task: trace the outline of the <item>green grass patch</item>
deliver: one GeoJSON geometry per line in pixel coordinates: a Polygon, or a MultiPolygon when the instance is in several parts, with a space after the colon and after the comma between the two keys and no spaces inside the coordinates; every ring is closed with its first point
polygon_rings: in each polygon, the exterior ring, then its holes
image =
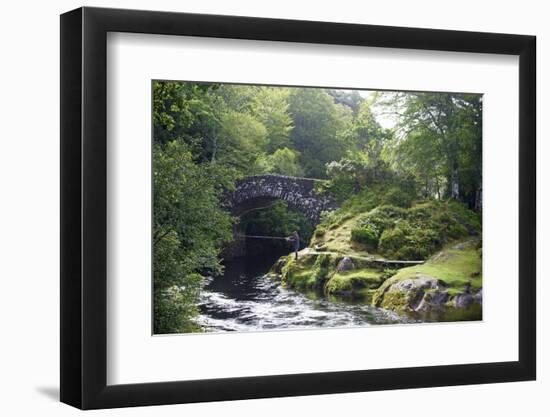
{"type": "Polygon", "coordinates": [[[325,285],[325,292],[329,294],[358,293],[362,290],[367,289],[374,289],[379,287],[383,280],[382,278],[383,272],[375,269],[360,269],[347,272],[336,272],[325,285]]]}
{"type": "Polygon", "coordinates": [[[460,250],[449,249],[444,251],[439,255],[424,264],[404,269],[398,272],[395,277],[398,278],[412,275],[418,273],[434,277],[443,281],[452,288],[462,289],[470,282],[473,290],[479,290],[482,286],[482,261],[476,249],[472,248],[460,250]]]}
{"type": "Polygon", "coordinates": [[[399,305],[399,300],[390,300],[385,298],[390,297],[398,297],[386,291],[393,283],[407,279],[413,279],[418,276],[426,276],[434,278],[444,282],[449,287],[447,291],[451,297],[464,292],[467,286],[471,286],[471,291],[476,291],[482,288],[482,260],[477,249],[475,247],[476,239],[463,244],[451,246],[439,252],[423,264],[404,268],[400,270],[392,277],[384,282],[378,289],[373,298],[373,303],[379,305],[384,298],[384,305],[399,305]],[[462,246],[462,249],[456,249],[457,246],[462,246]]]}

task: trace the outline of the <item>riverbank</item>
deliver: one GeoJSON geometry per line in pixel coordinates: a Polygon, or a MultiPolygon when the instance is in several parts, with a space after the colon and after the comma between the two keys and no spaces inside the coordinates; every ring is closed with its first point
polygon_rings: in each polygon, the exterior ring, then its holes
{"type": "Polygon", "coordinates": [[[316,291],[335,299],[358,302],[393,311],[403,315],[434,321],[451,320],[481,320],[482,288],[482,257],[479,215],[454,202],[429,201],[402,208],[389,205],[377,206],[366,211],[358,211],[349,206],[335,213],[319,225],[309,246],[300,252],[297,261],[292,254],[279,259],[271,270],[272,277],[278,277],[284,286],[300,291],[316,291]]]}

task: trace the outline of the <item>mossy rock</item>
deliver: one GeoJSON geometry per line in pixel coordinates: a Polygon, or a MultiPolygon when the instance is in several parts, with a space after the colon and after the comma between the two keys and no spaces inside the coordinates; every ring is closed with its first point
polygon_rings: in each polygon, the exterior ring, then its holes
{"type": "Polygon", "coordinates": [[[282,256],[277,260],[269,270],[269,274],[273,274],[278,275],[282,274],[282,269],[286,263],[287,259],[287,256],[282,256]]]}
{"type": "Polygon", "coordinates": [[[320,254],[303,254],[296,260],[293,255],[286,256],[286,264],[282,267],[282,282],[292,288],[304,290],[323,290],[325,284],[335,272],[337,263],[342,259],[342,256],[322,253],[320,254]]]}
{"type": "Polygon", "coordinates": [[[401,312],[416,311],[420,305],[426,293],[430,291],[440,291],[446,287],[444,283],[433,277],[422,275],[418,275],[413,277],[405,279],[400,279],[396,277],[391,278],[385,282],[376,292],[373,298],[374,305],[390,310],[401,312]]]}
{"type": "Polygon", "coordinates": [[[390,310],[401,312],[410,309],[410,294],[404,291],[393,291],[386,293],[382,299],[377,291],[374,295],[372,301],[376,306],[390,310]]]}
{"type": "Polygon", "coordinates": [[[335,295],[335,294],[352,296],[360,294],[364,289],[373,290],[379,287],[383,281],[382,278],[382,272],[372,269],[361,269],[345,272],[341,272],[335,273],[325,285],[325,293],[329,295],[335,295]]]}
{"type": "Polygon", "coordinates": [[[299,289],[312,289],[315,283],[315,278],[313,274],[313,271],[306,267],[297,263],[291,259],[286,261],[286,263],[282,269],[281,279],[283,284],[287,285],[287,286],[299,289]]]}
{"type": "Polygon", "coordinates": [[[439,305],[452,305],[452,300],[459,300],[454,304],[462,304],[467,305],[471,300],[466,295],[471,291],[476,292],[480,290],[482,286],[481,259],[476,248],[476,238],[452,245],[431,257],[426,263],[401,269],[392,277],[386,280],[376,291],[371,302],[376,306],[396,311],[409,311],[427,310],[439,305]]]}

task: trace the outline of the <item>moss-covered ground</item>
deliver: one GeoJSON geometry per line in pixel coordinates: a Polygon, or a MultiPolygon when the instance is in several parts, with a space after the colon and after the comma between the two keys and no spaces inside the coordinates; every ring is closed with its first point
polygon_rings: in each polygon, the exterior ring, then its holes
{"type": "Polygon", "coordinates": [[[317,227],[308,248],[300,252],[298,261],[291,255],[285,258],[281,272],[283,284],[299,290],[321,292],[330,297],[358,299],[398,311],[411,302],[410,295],[385,290],[393,284],[401,280],[431,277],[441,283],[449,297],[476,291],[482,288],[481,254],[481,230],[480,215],[453,201],[421,201],[402,207],[389,204],[384,200],[383,193],[363,192],[346,201],[340,209],[327,215],[317,227]],[[338,266],[344,257],[349,257],[354,265],[350,270],[341,270],[338,266]],[[412,266],[401,264],[387,264],[384,260],[412,261],[424,261],[424,263],[412,266]]]}
{"type": "Polygon", "coordinates": [[[416,279],[420,277],[427,279],[433,278],[439,282],[442,289],[449,295],[450,299],[460,294],[474,293],[482,289],[482,261],[478,239],[472,239],[449,246],[437,253],[424,264],[400,269],[394,276],[384,282],[373,295],[373,304],[395,310],[404,310],[411,301],[405,299],[407,294],[397,291],[387,291],[391,286],[401,281],[416,279]]]}

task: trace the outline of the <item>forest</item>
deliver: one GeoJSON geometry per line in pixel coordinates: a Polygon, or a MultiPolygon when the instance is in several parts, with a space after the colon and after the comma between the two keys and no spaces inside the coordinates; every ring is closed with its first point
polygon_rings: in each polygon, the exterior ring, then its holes
{"type": "MultiPolygon", "coordinates": [[[[355,254],[357,265],[362,254],[375,253],[390,259],[414,260],[427,259],[450,242],[481,234],[482,188],[482,96],[478,94],[372,91],[169,81],[153,81],[153,230],[154,334],[203,331],[196,319],[199,313],[198,301],[207,277],[224,275],[223,250],[234,239],[233,232],[236,223],[249,234],[286,236],[298,229],[304,245],[334,253],[344,246],[355,254]],[[333,195],[342,209],[324,215],[320,224],[314,226],[282,200],[266,208],[235,219],[223,206],[223,195],[245,176],[275,174],[324,180],[321,192],[333,195]],[[349,234],[345,241],[337,240],[340,229],[349,234]]],[[[360,270],[346,276],[335,263],[333,275],[320,277],[318,270],[333,262],[316,257],[309,266],[305,256],[303,264],[285,264],[280,272],[285,286],[299,289],[306,282],[331,294],[353,291],[356,280],[363,295],[368,288],[372,304],[385,295],[376,289],[390,286],[388,278],[403,272],[384,268],[377,277],[377,288],[366,286],[367,279],[358,278],[360,270]],[[308,279],[298,282],[308,269],[308,279]]],[[[474,270],[469,278],[444,288],[449,297],[481,285],[474,270]]],[[[388,300],[376,304],[388,308],[388,300]]]]}

